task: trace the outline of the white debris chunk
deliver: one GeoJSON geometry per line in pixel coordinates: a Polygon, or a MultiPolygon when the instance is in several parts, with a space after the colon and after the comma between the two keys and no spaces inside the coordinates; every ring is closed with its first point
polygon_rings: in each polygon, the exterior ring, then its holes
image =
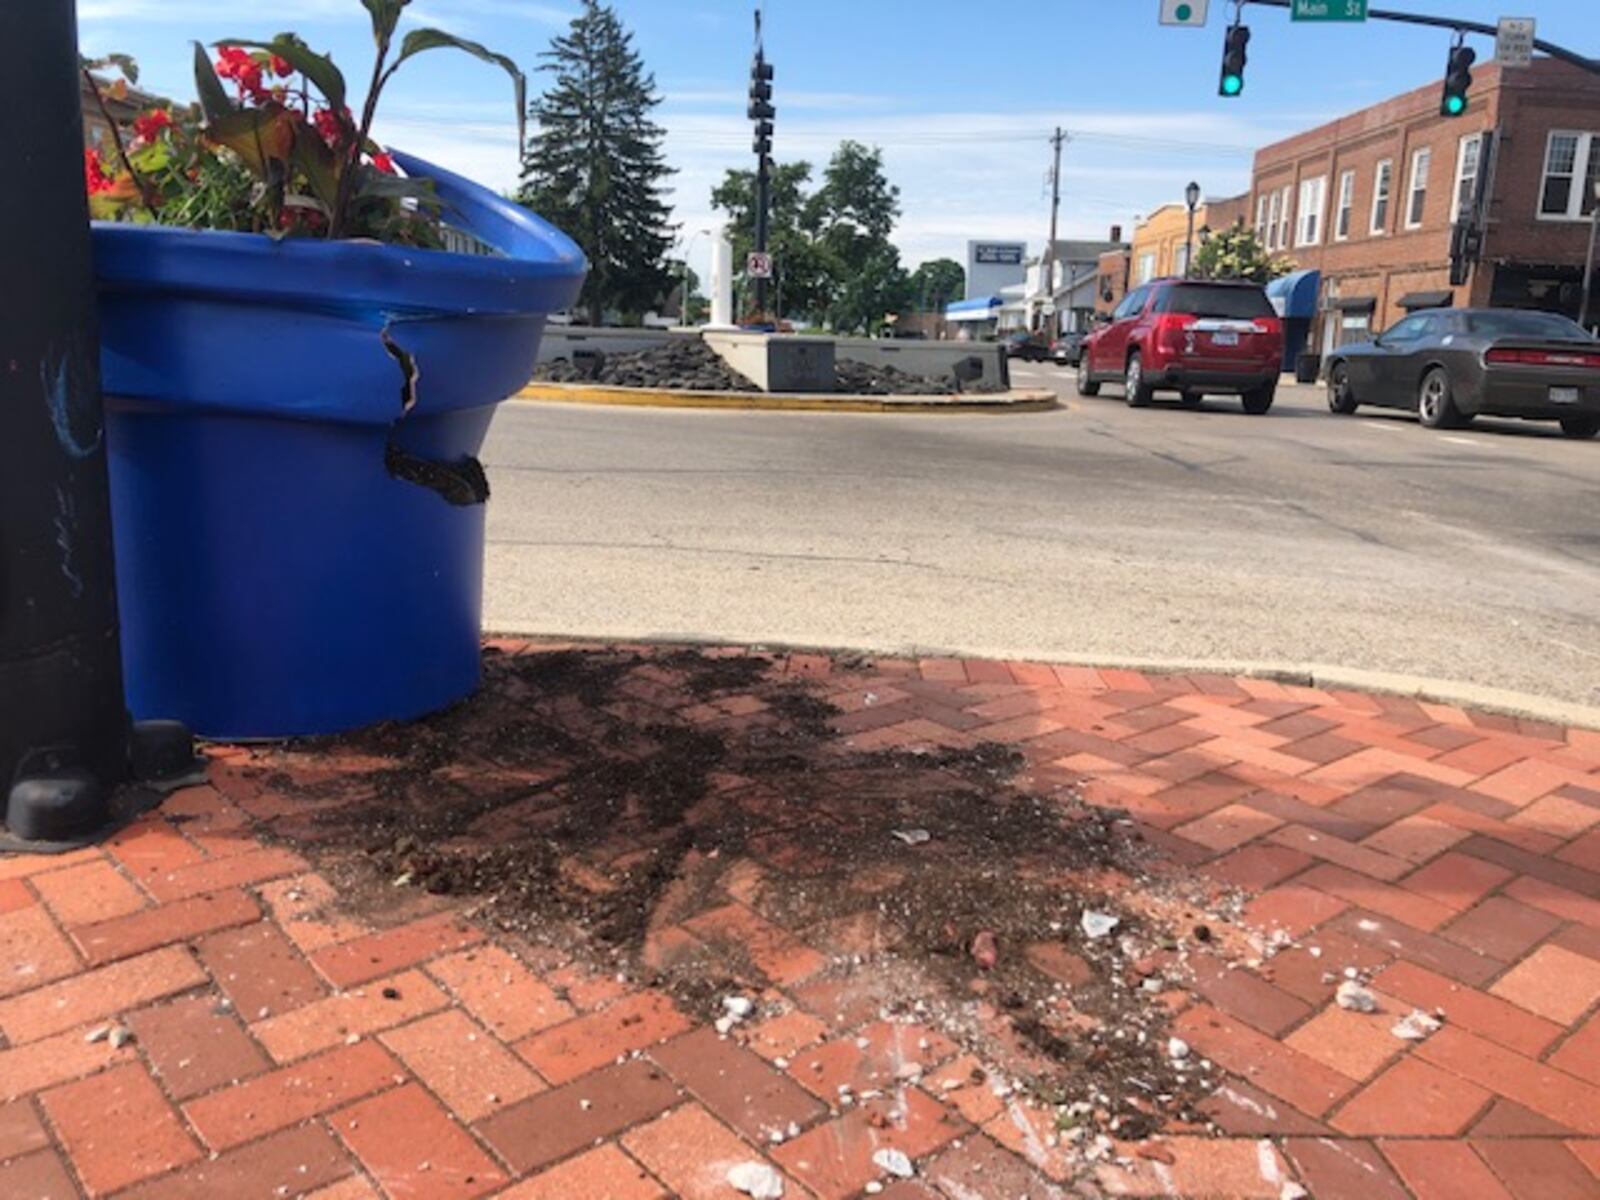
{"type": "Polygon", "coordinates": [[[736,1165],[729,1169],[726,1177],[728,1184],[736,1190],[757,1200],[779,1200],[784,1194],[784,1181],[777,1171],[765,1163],[747,1162],[736,1165]]]}
{"type": "Polygon", "coordinates": [[[1354,980],[1347,980],[1340,984],[1336,992],[1336,1003],[1343,1009],[1366,1013],[1371,1013],[1377,1010],[1377,998],[1372,992],[1354,980]]]}
{"type": "Polygon", "coordinates": [[[912,846],[923,844],[931,840],[931,834],[927,829],[917,829],[895,830],[891,831],[893,836],[907,845],[912,846]]]}
{"type": "Polygon", "coordinates": [[[1106,937],[1119,926],[1121,920],[1113,915],[1092,910],[1084,910],[1081,917],[1081,928],[1088,937],[1096,939],[1106,937]]]}
{"type": "Polygon", "coordinates": [[[1285,1181],[1280,1194],[1280,1200],[1309,1200],[1309,1194],[1303,1186],[1293,1181],[1285,1181]]]}
{"type": "Polygon", "coordinates": [[[734,995],[723,998],[723,1008],[726,1013],[738,1020],[743,1020],[749,1017],[754,1011],[755,1006],[753,1001],[743,996],[734,995]]]}
{"type": "Polygon", "coordinates": [[[1168,1042],[1167,1050],[1169,1058],[1176,1060],[1186,1059],[1191,1051],[1189,1044],[1181,1038],[1171,1037],[1168,1042]]]}
{"type": "Polygon", "coordinates": [[[1398,1039],[1410,1041],[1423,1041],[1441,1028],[1441,1022],[1434,1017],[1420,1010],[1415,1009],[1392,1027],[1391,1032],[1398,1039]]]}
{"type": "Polygon", "coordinates": [[[916,1172],[910,1160],[903,1152],[896,1149],[880,1149],[873,1154],[872,1159],[873,1163],[882,1170],[899,1178],[911,1178],[916,1172]]]}

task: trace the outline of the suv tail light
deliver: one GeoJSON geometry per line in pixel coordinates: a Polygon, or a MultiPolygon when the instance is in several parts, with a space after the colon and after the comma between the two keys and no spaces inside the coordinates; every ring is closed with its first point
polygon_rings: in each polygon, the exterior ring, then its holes
{"type": "Polygon", "coordinates": [[[1172,354],[1180,353],[1182,345],[1182,334],[1189,324],[1195,320],[1192,316],[1168,313],[1160,315],[1156,320],[1155,333],[1155,344],[1160,352],[1172,354]]]}
{"type": "Polygon", "coordinates": [[[1521,365],[1563,367],[1579,367],[1587,369],[1600,369],[1600,353],[1584,351],[1560,351],[1522,348],[1491,348],[1485,355],[1485,362],[1492,365],[1521,365]]]}

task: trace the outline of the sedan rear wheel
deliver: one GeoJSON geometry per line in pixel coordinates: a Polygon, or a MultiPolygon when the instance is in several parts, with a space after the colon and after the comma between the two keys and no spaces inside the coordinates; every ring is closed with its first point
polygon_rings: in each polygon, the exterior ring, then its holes
{"type": "Polygon", "coordinates": [[[1560,423],[1564,435],[1570,438],[1579,439],[1588,439],[1593,438],[1600,433],[1600,416],[1576,416],[1562,419],[1560,423]]]}
{"type": "Polygon", "coordinates": [[[1100,390],[1100,384],[1093,380],[1089,365],[1088,356],[1086,352],[1080,358],[1077,366],[1076,379],[1076,387],[1079,394],[1086,397],[1093,397],[1098,395],[1100,390]]]}
{"type": "Polygon", "coordinates": [[[1469,423],[1469,419],[1461,413],[1455,403],[1451,381],[1447,372],[1442,367],[1434,367],[1427,372],[1420,386],[1418,410],[1420,422],[1426,427],[1438,429],[1449,429],[1460,428],[1469,423]]]}
{"type": "Polygon", "coordinates": [[[1330,368],[1327,381],[1328,397],[1328,406],[1331,412],[1341,415],[1351,415],[1358,409],[1358,402],[1350,385],[1348,367],[1344,362],[1337,362],[1330,368]]]}

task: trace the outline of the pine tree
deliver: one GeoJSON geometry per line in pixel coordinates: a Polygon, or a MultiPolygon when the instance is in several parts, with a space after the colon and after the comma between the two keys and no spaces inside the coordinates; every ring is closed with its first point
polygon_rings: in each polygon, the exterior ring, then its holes
{"type": "Polygon", "coordinates": [[[662,150],[664,131],[650,119],[660,100],[654,81],[613,10],[598,0],[584,0],[583,10],[541,56],[554,81],[529,109],[537,128],[524,161],[519,201],[573,237],[589,259],[589,273],[578,303],[596,325],[609,310],[634,317],[657,304],[673,284],[665,257],[672,240],[664,182],[672,173],[662,150]]]}

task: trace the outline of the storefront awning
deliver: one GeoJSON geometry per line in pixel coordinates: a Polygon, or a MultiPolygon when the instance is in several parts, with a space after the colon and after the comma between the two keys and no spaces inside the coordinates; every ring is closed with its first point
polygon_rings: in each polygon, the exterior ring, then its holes
{"type": "Polygon", "coordinates": [[[1334,299],[1329,306],[1333,309],[1344,312],[1373,312],[1376,307],[1376,298],[1369,296],[1351,296],[1334,299]]]}
{"type": "Polygon", "coordinates": [[[946,306],[945,319],[951,322],[962,322],[991,320],[996,317],[1002,304],[1001,296],[989,296],[955,302],[946,306]]]}
{"type": "Polygon", "coordinates": [[[1453,304],[1454,294],[1448,289],[1438,291],[1422,291],[1405,294],[1398,301],[1400,307],[1410,311],[1433,308],[1449,307],[1453,304]]]}
{"type": "Polygon", "coordinates": [[[1279,316],[1285,318],[1312,318],[1316,315],[1317,298],[1320,288],[1320,272],[1315,270],[1295,271],[1267,284],[1266,294],[1279,316]]]}

